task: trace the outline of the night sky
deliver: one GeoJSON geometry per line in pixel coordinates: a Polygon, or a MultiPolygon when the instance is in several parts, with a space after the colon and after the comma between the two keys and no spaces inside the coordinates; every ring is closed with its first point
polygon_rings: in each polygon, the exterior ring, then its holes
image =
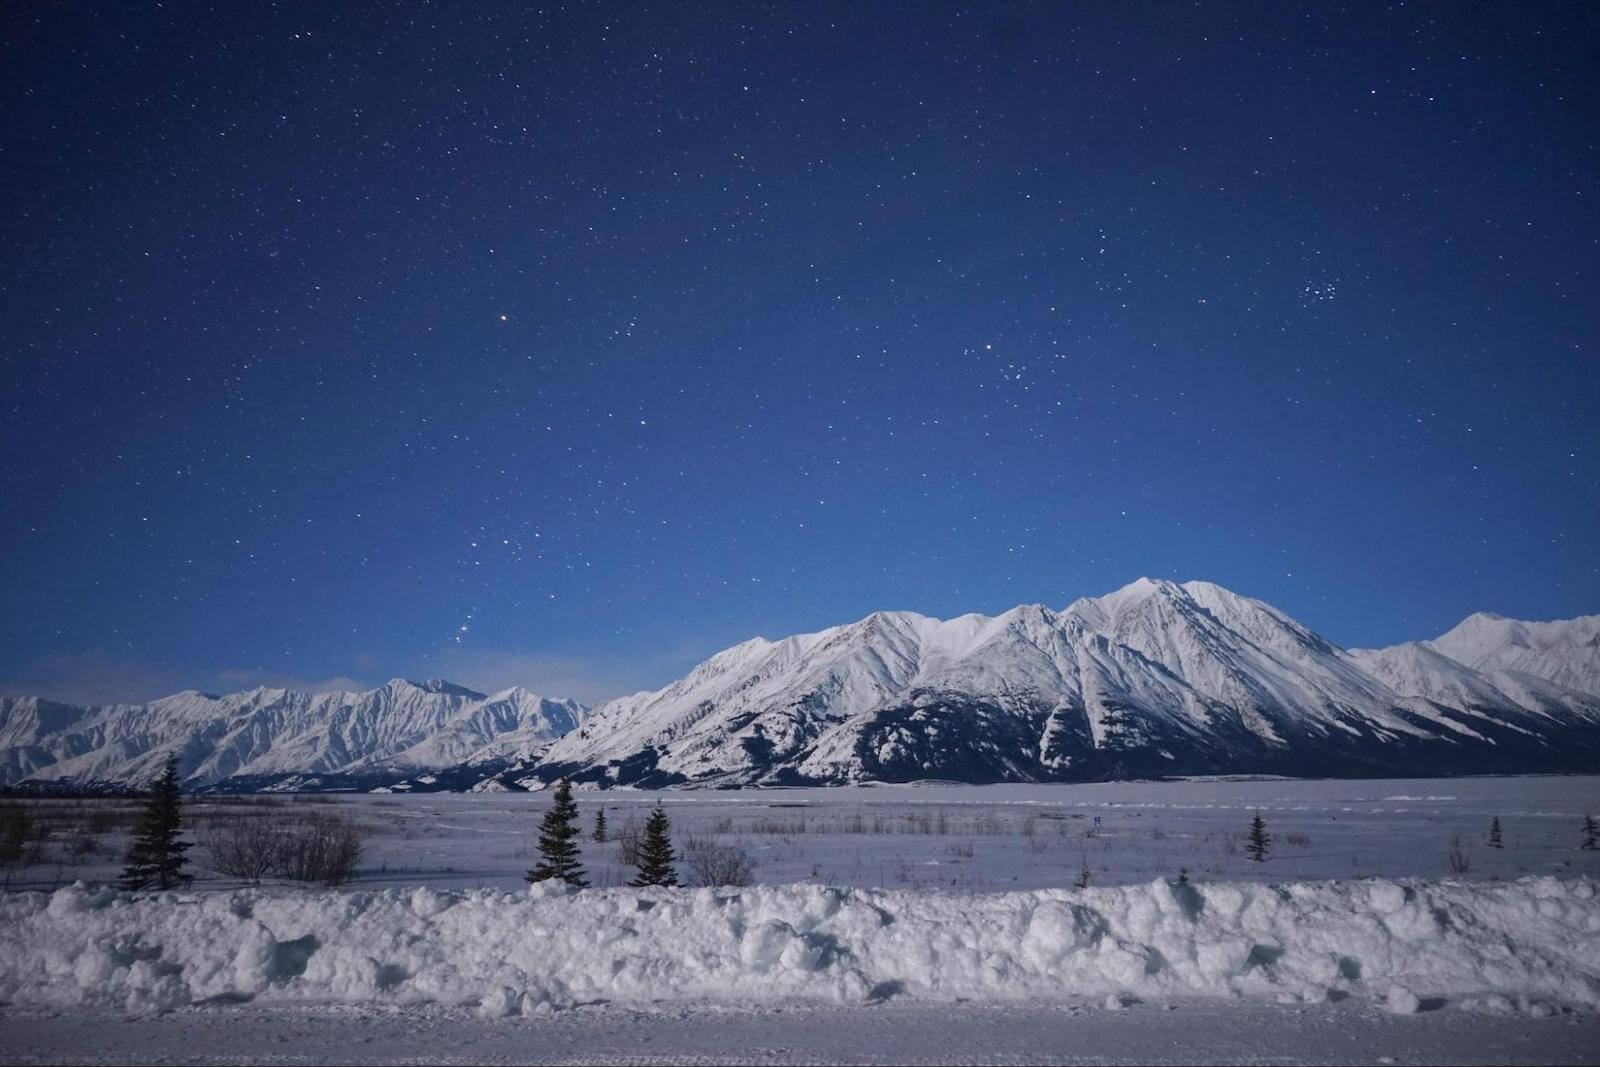
{"type": "Polygon", "coordinates": [[[832,626],[884,608],[946,616],[1105,593],[1139,576],[1206,579],[1266,600],[1351,648],[1436,635],[1476,609],[1541,619],[1600,611],[1600,80],[1593,4],[1096,4],[560,5],[15,4],[1,17],[0,690],[99,700],[276,684],[373,684],[399,674],[593,699],[665,683],[726,644],[832,626]]]}

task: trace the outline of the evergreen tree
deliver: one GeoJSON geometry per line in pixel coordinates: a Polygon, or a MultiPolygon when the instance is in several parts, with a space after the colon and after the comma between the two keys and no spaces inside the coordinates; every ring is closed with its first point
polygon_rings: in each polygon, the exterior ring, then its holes
{"type": "Polygon", "coordinates": [[[570,779],[562,778],[555,787],[553,804],[543,817],[538,844],[542,861],[524,876],[530,882],[559,879],[579,888],[586,887],[588,883],[579,859],[577,815],[577,806],[572,796],[570,779]]]}
{"type": "Polygon", "coordinates": [[[1595,850],[1600,847],[1600,826],[1592,814],[1585,814],[1582,832],[1582,841],[1580,848],[1584,850],[1595,850]]]}
{"type": "Polygon", "coordinates": [[[133,890],[154,886],[163,890],[193,880],[184,870],[187,860],[184,854],[192,845],[181,839],[181,795],[178,781],[177,755],[169,755],[162,776],[153,783],[150,797],[138,823],[135,837],[125,857],[125,866],[120,883],[123,888],[133,890]]]}
{"type": "Polygon", "coordinates": [[[678,881],[674,866],[675,854],[670,841],[670,823],[667,815],[659,802],[647,820],[639,849],[638,876],[628,884],[633,887],[656,886],[676,886],[678,881]]]}
{"type": "Polygon", "coordinates": [[[1497,815],[1492,819],[1487,839],[1487,843],[1489,847],[1498,848],[1503,848],[1503,838],[1501,825],[1497,815]]]}
{"type": "Polygon", "coordinates": [[[1270,836],[1266,833],[1264,821],[1257,809],[1251,823],[1247,844],[1245,850],[1252,860],[1263,863],[1269,850],[1270,836]]]}
{"type": "Polygon", "coordinates": [[[1189,885],[1189,880],[1188,873],[1186,868],[1180,868],[1180,873],[1176,880],[1175,885],[1180,887],[1189,885]]]}
{"type": "Polygon", "coordinates": [[[591,837],[595,842],[603,844],[608,840],[607,824],[603,808],[597,810],[591,837]]]}

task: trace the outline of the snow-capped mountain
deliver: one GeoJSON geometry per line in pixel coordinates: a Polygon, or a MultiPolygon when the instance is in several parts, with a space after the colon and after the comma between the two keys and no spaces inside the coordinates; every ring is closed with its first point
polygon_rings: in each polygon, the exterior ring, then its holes
{"type": "Polygon", "coordinates": [[[543,780],[563,773],[599,784],[738,784],[953,779],[966,781],[1087,779],[1133,775],[1220,773],[1348,774],[1579,770],[1600,756],[1600,671],[1595,669],[1594,619],[1472,628],[1473,619],[1434,642],[1363,652],[1344,651],[1263,602],[1208,583],[1141,580],[1104,597],[1080,599],[1059,612],[1028,604],[995,617],[969,615],[945,621],[905,612],[876,613],[858,622],[776,642],[755,638],[714,656],[667,688],[604,703],[577,729],[553,743],[530,773],[543,780]],[[1450,656],[1471,651],[1482,671],[1450,656]]]}
{"type": "Polygon", "coordinates": [[[674,684],[590,708],[513,689],[489,697],[447,683],[394,681],[371,692],[314,694],[264,689],[219,697],[189,691],[143,705],[76,707],[30,698],[0,700],[0,785],[33,780],[139,783],[152,779],[168,751],[177,750],[191,786],[263,787],[521,788],[565,774],[594,785],[735,785],[919,780],[1026,781],[1224,773],[1312,775],[1431,774],[1584,770],[1600,765],[1600,615],[1536,624],[1476,614],[1442,637],[1375,650],[1342,650],[1269,605],[1208,583],[1139,580],[1107,596],[1077,600],[1059,612],[1029,604],[993,617],[972,614],[945,621],[906,612],[881,612],[847,625],[775,641],[755,638],[713,656],[674,684]]]}
{"type": "Polygon", "coordinates": [[[188,785],[264,785],[285,777],[332,775],[372,780],[485,759],[526,756],[579,723],[589,709],[571,700],[550,700],[516,687],[488,696],[439,680],[417,682],[396,679],[372,691],[319,693],[263,688],[222,696],[187,691],[144,704],[73,706],[31,697],[0,699],[0,785],[27,779],[142,784],[156,776],[169,751],[179,752],[182,775],[188,785]]]}
{"type": "Polygon", "coordinates": [[[1593,694],[1600,693],[1600,615],[1583,616],[1569,620],[1549,622],[1519,621],[1488,613],[1475,613],[1441,637],[1425,643],[1433,650],[1479,671],[1506,671],[1545,679],[1569,690],[1593,694]]]}

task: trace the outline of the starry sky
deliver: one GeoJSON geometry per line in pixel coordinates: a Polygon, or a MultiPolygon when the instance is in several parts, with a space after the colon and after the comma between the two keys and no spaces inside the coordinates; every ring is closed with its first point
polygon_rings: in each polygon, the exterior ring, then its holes
{"type": "Polygon", "coordinates": [[[1434,636],[1476,609],[1543,619],[1600,611],[1600,259],[1597,10],[1589,4],[851,3],[826,4],[16,4],[0,17],[0,218],[0,690],[96,701],[275,684],[325,686],[433,676],[591,700],[666,683],[718,648],[904,608],[943,617],[1105,593],[1139,576],[1206,579],[1266,600],[1350,648],[1434,636]]]}

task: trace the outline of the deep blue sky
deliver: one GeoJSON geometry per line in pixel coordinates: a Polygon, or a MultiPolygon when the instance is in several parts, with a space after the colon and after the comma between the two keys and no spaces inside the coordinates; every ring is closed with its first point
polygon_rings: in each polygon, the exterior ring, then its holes
{"type": "Polygon", "coordinates": [[[1600,244],[1596,7],[1590,4],[1129,5],[717,5],[611,5],[538,13],[518,5],[17,5],[3,16],[0,305],[0,689],[91,699],[406,675],[593,698],[664,683],[726,644],[842,623],[883,607],[947,616],[1104,593],[1140,575],[1208,579],[1271,602],[1348,647],[1433,636],[1475,609],[1540,619],[1600,611],[1600,244]]]}

